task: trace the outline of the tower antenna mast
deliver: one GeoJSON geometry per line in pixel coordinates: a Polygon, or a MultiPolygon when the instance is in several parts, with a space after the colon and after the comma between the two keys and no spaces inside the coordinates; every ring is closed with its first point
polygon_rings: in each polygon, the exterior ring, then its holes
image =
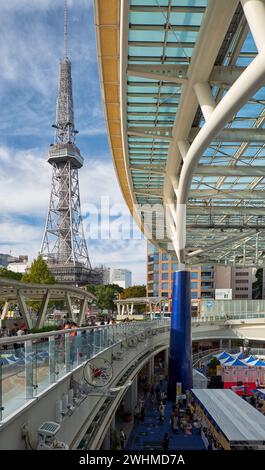
{"type": "Polygon", "coordinates": [[[67,59],[68,51],[68,9],[67,0],[65,0],[64,3],[64,59],[67,59]]]}

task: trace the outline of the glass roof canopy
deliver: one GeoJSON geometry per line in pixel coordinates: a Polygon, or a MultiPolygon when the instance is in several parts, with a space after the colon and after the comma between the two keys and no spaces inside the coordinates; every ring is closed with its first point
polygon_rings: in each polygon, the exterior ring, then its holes
{"type": "MultiPolygon", "coordinates": [[[[122,91],[121,106],[125,125],[123,129],[123,156],[126,163],[128,184],[132,194],[134,204],[145,205],[165,205],[169,200],[177,201],[177,190],[167,190],[169,182],[168,170],[172,162],[172,140],[186,118],[186,110],[194,98],[192,90],[184,100],[192,64],[198,50],[198,44],[202,35],[206,34],[205,17],[209,8],[207,0],[129,0],[120,22],[123,26],[122,49],[120,53],[125,66],[123,75],[120,79],[122,91]]],[[[211,144],[201,155],[192,177],[187,206],[186,229],[186,262],[192,264],[213,263],[240,265],[262,265],[265,253],[265,210],[264,206],[265,170],[265,137],[264,133],[265,111],[265,87],[261,87],[238,111],[229,121],[211,144]]],[[[257,55],[257,50],[240,2],[232,12],[210,71],[209,83],[215,103],[219,103],[237,78],[257,55]]],[[[153,239],[165,250],[174,251],[171,233],[163,227],[166,221],[162,212],[149,223],[153,239]],[[162,230],[163,236],[157,236],[162,230]]],[[[185,141],[191,144],[205,123],[201,109],[197,100],[185,141]]],[[[174,167],[174,178],[177,186],[183,163],[181,157],[174,167]]],[[[210,41],[216,40],[214,34],[210,41]]]]}

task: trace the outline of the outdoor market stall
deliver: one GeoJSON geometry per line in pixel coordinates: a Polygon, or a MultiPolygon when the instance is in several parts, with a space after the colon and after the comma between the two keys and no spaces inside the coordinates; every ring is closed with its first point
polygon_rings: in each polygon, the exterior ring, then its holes
{"type": "Polygon", "coordinates": [[[200,416],[202,423],[202,430],[207,428],[224,450],[265,449],[265,417],[257,410],[231,390],[215,389],[192,389],[191,392],[196,404],[196,413],[200,416]]]}

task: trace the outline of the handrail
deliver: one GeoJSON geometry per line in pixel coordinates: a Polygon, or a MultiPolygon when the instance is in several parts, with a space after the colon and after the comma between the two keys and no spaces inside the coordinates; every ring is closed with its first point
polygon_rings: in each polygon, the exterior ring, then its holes
{"type": "MultiPolygon", "coordinates": [[[[108,329],[129,329],[136,325],[140,326],[138,321],[131,321],[129,322],[120,323],[108,325],[99,325],[83,327],[80,327],[72,329],[66,329],[40,333],[33,333],[21,336],[16,336],[10,337],[0,338],[0,346],[12,344],[17,343],[23,343],[30,340],[36,340],[41,339],[48,338],[53,336],[64,335],[68,333],[72,333],[73,331],[78,332],[90,331],[108,329]]],[[[166,324],[168,323],[167,319],[160,319],[162,320],[157,320],[143,321],[142,325],[145,327],[152,326],[158,322],[163,322],[166,324]]]]}

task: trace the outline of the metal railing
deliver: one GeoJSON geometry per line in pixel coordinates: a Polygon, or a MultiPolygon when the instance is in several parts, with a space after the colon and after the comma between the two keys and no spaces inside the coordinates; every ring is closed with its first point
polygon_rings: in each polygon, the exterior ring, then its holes
{"type": "Polygon", "coordinates": [[[0,339],[0,422],[8,418],[31,400],[37,397],[51,386],[63,378],[69,373],[99,353],[122,341],[140,333],[144,333],[149,330],[169,326],[169,320],[155,320],[139,322],[125,322],[113,325],[87,327],[10,337],[0,339]]]}
{"type": "Polygon", "coordinates": [[[192,318],[192,323],[197,323],[214,322],[218,323],[218,322],[222,323],[229,322],[235,320],[240,320],[244,321],[249,320],[255,320],[264,319],[265,322],[265,312],[260,312],[262,313],[244,313],[232,314],[202,315],[200,317],[192,318]]]}

